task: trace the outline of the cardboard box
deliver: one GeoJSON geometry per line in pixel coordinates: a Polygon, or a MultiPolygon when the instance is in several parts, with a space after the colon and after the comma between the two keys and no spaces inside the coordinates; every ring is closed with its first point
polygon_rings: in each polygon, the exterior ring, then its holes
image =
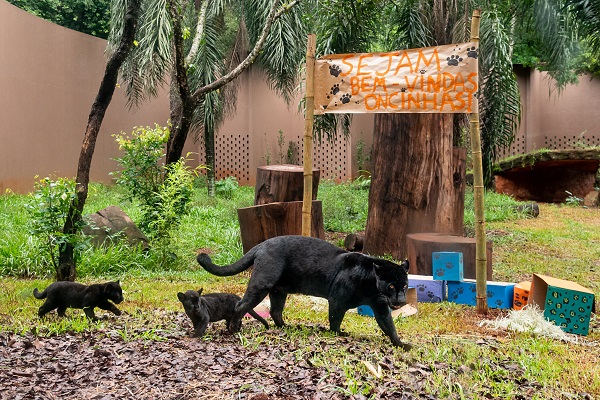
{"type": "MultiPolygon", "coordinates": [[[[418,305],[416,289],[409,287],[407,291],[406,298],[406,305],[398,310],[390,310],[394,318],[401,314],[406,315],[411,315],[415,313],[412,311],[417,309],[417,303],[418,305]]],[[[370,306],[366,305],[362,305],[356,308],[359,315],[374,317],[373,311],[370,306]]]]}
{"type": "Polygon", "coordinates": [[[524,281],[515,285],[514,290],[513,309],[517,310],[521,310],[525,306],[527,305],[530,292],[531,288],[531,281],[524,281]]]}
{"type": "Polygon", "coordinates": [[[432,252],[432,274],[434,280],[459,281],[463,281],[464,277],[463,256],[462,252],[432,252]]]}
{"type": "MultiPolygon", "coordinates": [[[[489,308],[507,309],[512,308],[514,296],[514,283],[505,282],[487,281],[487,300],[489,308]]],[[[464,304],[474,306],[476,305],[476,280],[471,279],[467,279],[462,282],[452,281],[447,281],[448,301],[460,304],[464,304]]]]}
{"type": "Polygon", "coordinates": [[[432,276],[418,275],[408,274],[409,283],[409,287],[415,288],[418,302],[440,302],[446,299],[446,280],[434,280],[432,276]]]}
{"type": "Polygon", "coordinates": [[[589,324],[591,315],[594,305],[594,295],[592,291],[574,282],[566,280],[558,279],[543,275],[537,274],[533,274],[533,279],[528,304],[536,304],[544,313],[545,318],[553,322],[566,332],[583,335],[587,335],[589,331],[589,324]]]}

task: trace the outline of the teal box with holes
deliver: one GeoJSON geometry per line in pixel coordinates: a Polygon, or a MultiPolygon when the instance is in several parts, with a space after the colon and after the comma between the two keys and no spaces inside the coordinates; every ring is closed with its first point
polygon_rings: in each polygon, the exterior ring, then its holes
{"type": "MultiPolygon", "coordinates": [[[[486,282],[488,308],[507,309],[512,308],[514,296],[514,289],[515,283],[491,281],[486,282]]],[[[466,279],[462,282],[452,281],[447,281],[448,301],[461,304],[476,306],[476,280],[470,279],[466,279]]]]}
{"type": "Polygon", "coordinates": [[[543,311],[545,318],[551,321],[565,332],[582,335],[587,335],[589,331],[589,325],[592,311],[594,313],[594,293],[590,290],[574,282],[550,277],[534,273],[528,303],[536,305],[543,311]]]}
{"type": "Polygon", "coordinates": [[[464,281],[463,252],[432,252],[432,274],[434,280],[457,281],[464,281]]]}

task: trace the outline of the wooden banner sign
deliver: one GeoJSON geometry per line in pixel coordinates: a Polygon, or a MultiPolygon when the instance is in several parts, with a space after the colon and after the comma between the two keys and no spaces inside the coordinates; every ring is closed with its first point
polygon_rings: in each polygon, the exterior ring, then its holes
{"type": "Polygon", "coordinates": [[[400,112],[423,113],[478,113],[478,104],[476,95],[478,88],[478,44],[473,42],[382,53],[337,54],[325,56],[315,61],[314,82],[314,114],[335,113],[391,113],[400,112]]]}

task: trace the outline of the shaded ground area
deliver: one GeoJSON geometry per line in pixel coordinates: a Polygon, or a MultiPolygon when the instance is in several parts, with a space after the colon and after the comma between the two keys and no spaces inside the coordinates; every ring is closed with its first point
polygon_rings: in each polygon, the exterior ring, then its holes
{"type": "MultiPolygon", "coordinates": [[[[476,323],[479,319],[471,308],[464,312],[464,325],[470,327],[470,334],[412,338],[415,349],[407,353],[390,349],[386,338],[369,336],[337,336],[325,331],[321,325],[300,325],[266,330],[255,320],[245,320],[241,336],[226,334],[223,321],[209,326],[208,337],[200,339],[188,338],[191,323],[183,313],[156,309],[153,314],[121,315],[101,322],[97,330],[50,336],[48,331],[22,335],[0,331],[0,399],[91,399],[100,400],[123,399],[245,399],[262,400],[285,399],[449,399],[438,379],[460,382],[463,377],[471,377],[484,367],[494,371],[494,380],[481,382],[472,388],[465,388],[465,398],[495,398],[494,386],[503,382],[514,384],[513,399],[529,399],[543,387],[525,377],[525,368],[509,358],[482,357],[475,363],[465,363],[452,354],[425,365],[419,355],[423,350],[418,341],[439,343],[448,340],[454,343],[458,352],[465,346],[481,347],[483,353],[500,351],[505,333],[497,332],[497,336],[476,323]],[[366,362],[382,376],[376,377],[366,366],[366,362]]],[[[494,310],[488,317],[500,316],[500,311],[494,310]]],[[[585,393],[572,398],[590,399],[585,393]]]]}
{"type": "MultiPolygon", "coordinates": [[[[188,338],[185,332],[178,333],[147,330],[152,340],[139,339],[127,341],[126,334],[141,336],[141,332],[126,332],[127,323],[121,319],[117,324],[125,323],[120,329],[43,337],[28,334],[24,336],[0,332],[0,399],[207,399],[232,398],[261,400],[270,399],[325,399],[348,398],[346,377],[340,366],[315,366],[311,360],[315,352],[328,351],[331,346],[341,346],[346,349],[362,344],[354,338],[332,337],[332,343],[315,338],[315,343],[309,348],[297,348],[292,339],[287,347],[270,338],[285,336],[286,332],[276,329],[259,332],[266,337],[259,345],[244,346],[239,336],[227,334],[218,327],[214,326],[210,340],[188,338]]],[[[388,380],[373,392],[378,398],[432,398],[418,396],[419,378],[409,377],[413,382],[406,382],[400,376],[388,380]]],[[[394,369],[394,362],[389,358],[383,365],[389,370],[394,369]]],[[[183,314],[176,314],[182,325],[188,325],[183,314]]]]}

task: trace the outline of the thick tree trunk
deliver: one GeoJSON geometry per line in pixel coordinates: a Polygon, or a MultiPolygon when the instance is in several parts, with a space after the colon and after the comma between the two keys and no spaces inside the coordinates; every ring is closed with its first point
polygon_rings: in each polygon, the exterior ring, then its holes
{"type": "MultiPolygon", "coordinates": [[[[88,121],[80,154],[76,179],[77,185],[77,199],[70,205],[69,214],[62,229],[65,234],[75,234],[79,228],[85,203],[87,198],[91,163],[98,134],[106,111],[112,99],[117,82],[119,69],[132,47],[134,41],[141,0],[131,0],[127,9],[122,37],[118,48],[108,61],[102,81],[96,98],[92,106],[88,121]]],[[[74,261],[74,250],[72,245],[68,244],[60,249],[59,262],[56,279],[74,281],[76,277],[76,265],[74,261]]]]}
{"type": "Polygon", "coordinates": [[[453,155],[452,139],[453,125],[453,116],[449,114],[378,114],[375,118],[375,132],[373,148],[373,172],[365,237],[364,252],[375,255],[389,254],[400,260],[407,257],[406,235],[410,233],[423,232],[454,233],[457,224],[455,211],[456,201],[452,161],[453,155]]]}

